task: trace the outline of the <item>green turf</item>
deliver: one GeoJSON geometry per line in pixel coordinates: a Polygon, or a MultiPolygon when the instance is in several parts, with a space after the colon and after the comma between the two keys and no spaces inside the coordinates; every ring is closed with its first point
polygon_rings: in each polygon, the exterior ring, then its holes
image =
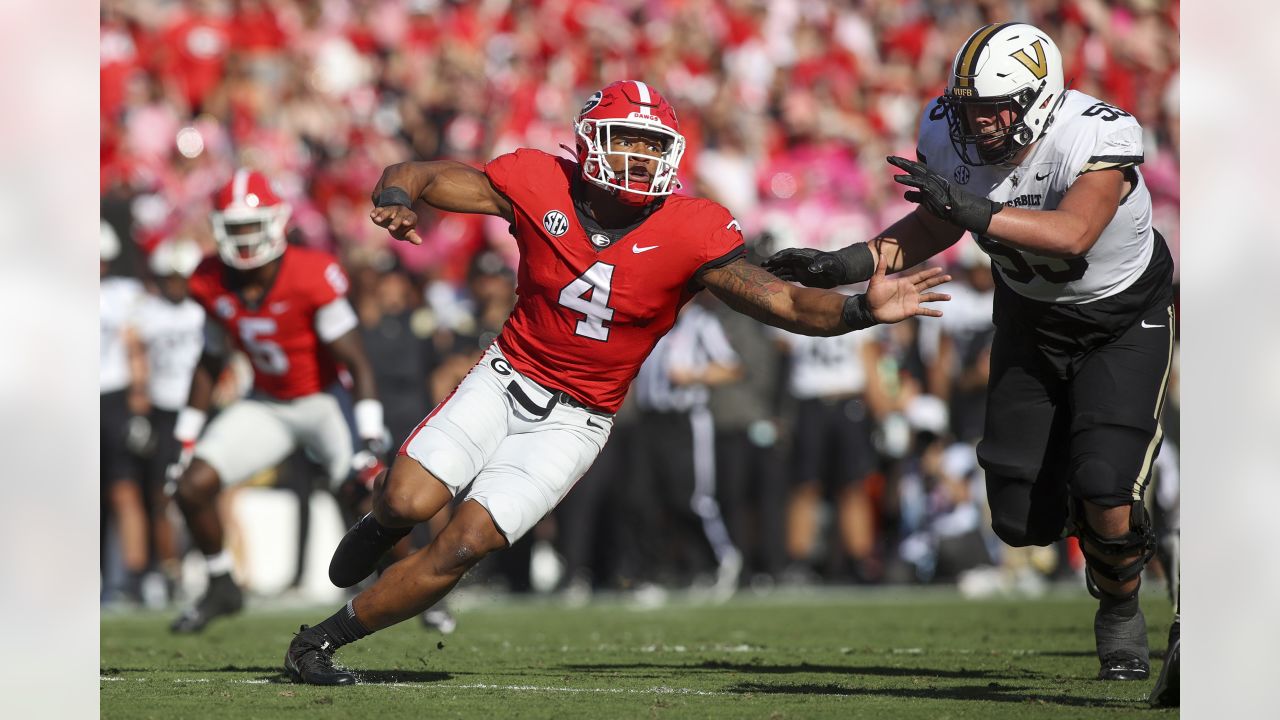
{"type": "MultiPolygon", "coordinates": [[[[260,612],[216,623],[201,637],[173,637],[166,630],[169,615],[146,614],[104,617],[101,635],[101,713],[103,718],[262,718],[287,717],[376,719],[405,718],[905,718],[1174,717],[1177,712],[1148,710],[1145,699],[1152,682],[1105,683],[1092,679],[1097,669],[1091,630],[1094,601],[1081,594],[1035,600],[968,601],[950,593],[901,591],[884,593],[822,593],[738,599],[724,606],[679,604],[642,612],[617,601],[574,610],[552,604],[508,601],[485,602],[459,613],[459,630],[444,638],[410,621],[342,649],[337,659],[360,674],[361,684],[337,689],[291,685],[280,671],[284,650],[300,622],[316,623],[331,610],[260,612]]],[[[1171,617],[1167,601],[1148,595],[1144,600],[1156,670],[1171,617]]]]}

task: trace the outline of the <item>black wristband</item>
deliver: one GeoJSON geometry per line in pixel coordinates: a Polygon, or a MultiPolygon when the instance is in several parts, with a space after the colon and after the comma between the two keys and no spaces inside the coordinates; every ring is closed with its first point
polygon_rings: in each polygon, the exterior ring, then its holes
{"type": "Polygon", "coordinates": [[[397,205],[408,207],[412,207],[412,200],[406,190],[395,186],[384,188],[378,195],[376,201],[376,207],[383,207],[397,205]]]}
{"type": "Polygon", "coordinates": [[[851,330],[858,330],[865,329],[878,324],[871,311],[865,294],[859,294],[848,297],[844,303],[841,314],[842,320],[851,330]]]}
{"type": "Polygon", "coordinates": [[[844,267],[845,273],[839,284],[851,284],[869,280],[875,271],[876,261],[867,243],[856,243],[834,252],[844,267]]]}

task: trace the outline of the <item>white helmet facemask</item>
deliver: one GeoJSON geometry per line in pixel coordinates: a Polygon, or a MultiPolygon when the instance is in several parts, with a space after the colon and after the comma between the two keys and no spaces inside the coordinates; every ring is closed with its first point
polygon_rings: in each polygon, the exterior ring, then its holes
{"type": "Polygon", "coordinates": [[[587,151],[583,164],[584,176],[589,180],[605,188],[646,196],[668,196],[679,187],[676,174],[685,149],[685,138],[659,121],[640,118],[639,113],[633,113],[634,119],[583,119],[576,123],[575,130],[579,140],[585,144],[587,151]],[[641,153],[611,150],[612,137],[623,132],[662,137],[662,154],[657,156],[641,153]],[[645,190],[631,184],[641,180],[631,178],[632,159],[643,161],[657,160],[657,167],[645,190]],[[607,155],[622,155],[626,161],[622,171],[614,171],[608,161],[607,155]]]}
{"type": "Polygon", "coordinates": [[[289,204],[283,204],[253,208],[239,207],[211,213],[210,217],[220,257],[227,265],[239,269],[252,269],[266,264],[282,254],[286,245],[285,230],[290,213],[289,204]]]}

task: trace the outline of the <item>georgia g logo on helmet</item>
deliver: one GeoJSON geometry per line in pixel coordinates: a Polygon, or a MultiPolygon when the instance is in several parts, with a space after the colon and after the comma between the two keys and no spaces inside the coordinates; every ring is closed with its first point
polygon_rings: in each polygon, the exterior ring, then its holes
{"type": "Polygon", "coordinates": [[[1022,23],[1000,23],[984,26],[971,35],[956,54],[946,93],[939,101],[945,111],[952,143],[961,159],[968,165],[1004,164],[1046,133],[1065,94],[1061,55],[1055,43],[1036,27],[1022,23]]]}
{"type": "Polygon", "coordinates": [[[583,106],[574,123],[577,159],[585,179],[612,192],[619,201],[631,205],[645,205],[660,197],[669,195],[680,186],[675,174],[685,150],[685,138],[679,133],[679,124],[673,107],[656,89],[640,81],[628,80],[614,82],[593,94],[583,106]],[[638,154],[616,150],[611,147],[612,136],[622,128],[661,138],[663,151],[658,157],[644,156],[646,160],[657,160],[657,167],[648,181],[631,178],[628,171],[615,171],[608,162],[607,154],[630,156],[638,154]]]}

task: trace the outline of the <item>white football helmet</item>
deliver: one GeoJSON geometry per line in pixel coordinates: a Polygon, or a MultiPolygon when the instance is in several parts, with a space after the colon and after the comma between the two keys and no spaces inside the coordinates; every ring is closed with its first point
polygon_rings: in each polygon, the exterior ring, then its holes
{"type": "Polygon", "coordinates": [[[939,100],[946,112],[951,142],[963,161],[970,166],[1006,163],[1023,148],[1038,140],[1047,131],[1064,96],[1064,81],[1061,55],[1056,45],[1042,30],[1025,23],[998,23],[984,26],[971,35],[956,54],[946,94],[939,100]],[[972,126],[965,108],[982,105],[984,115],[1002,116],[1001,110],[1012,110],[1013,120],[1007,124],[999,121],[984,127],[972,126]]]}
{"type": "Polygon", "coordinates": [[[118,257],[121,251],[121,244],[118,235],[112,226],[105,220],[101,220],[100,251],[100,260],[103,262],[109,262],[118,257]]]}
{"type": "Polygon", "coordinates": [[[210,217],[220,257],[229,266],[244,270],[262,266],[283,254],[286,244],[285,229],[292,208],[275,193],[266,177],[260,172],[241,168],[236,170],[231,180],[215,193],[210,217]]]}
{"type": "Polygon", "coordinates": [[[190,277],[203,258],[203,253],[200,247],[193,239],[183,237],[164,240],[158,244],[153,251],[149,259],[149,268],[155,277],[165,277],[173,275],[179,275],[185,278],[190,277]]]}

